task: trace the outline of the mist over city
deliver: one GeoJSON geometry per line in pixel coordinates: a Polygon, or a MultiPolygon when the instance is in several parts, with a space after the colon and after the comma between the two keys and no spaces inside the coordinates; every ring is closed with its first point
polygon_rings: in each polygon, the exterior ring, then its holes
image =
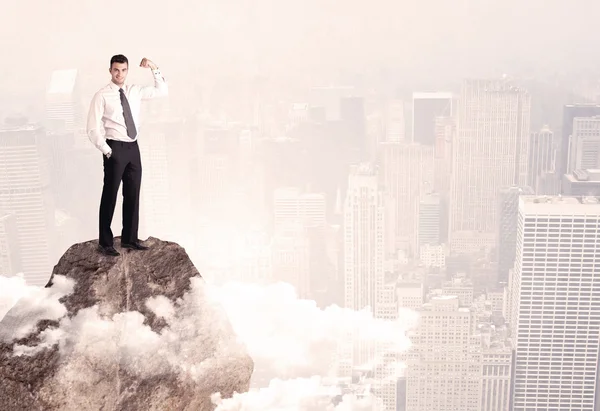
{"type": "Polygon", "coordinates": [[[600,54],[595,52],[600,34],[598,1],[516,0],[405,1],[257,0],[188,1],[6,0],[0,15],[0,308],[0,410],[433,411],[600,411],[600,54]]]}

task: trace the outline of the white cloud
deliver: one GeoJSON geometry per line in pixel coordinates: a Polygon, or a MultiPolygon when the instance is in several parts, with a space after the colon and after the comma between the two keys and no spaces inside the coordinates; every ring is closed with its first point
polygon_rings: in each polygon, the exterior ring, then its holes
{"type": "Polygon", "coordinates": [[[310,378],[302,378],[287,380],[273,379],[267,388],[254,389],[242,394],[236,393],[232,398],[223,399],[217,394],[213,395],[213,401],[217,406],[215,411],[371,411],[373,406],[373,397],[368,397],[360,399],[353,395],[344,395],[341,402],[336,405],[332,402],[332,398],[341,394],[338,388],[324,386],[321,378],[317,376],[310,378]]]}
{"type": "Polygon", "coordinates": [[[38,321],[44,319],[57,320],[66,314],[66,308],[58,301],[62,297],[71,293],[75,282],[64,277],[55,277],[54,286],[50,288],[26,285],[22,276],[8,277],[0,276],[0,317],[6,325],[0,330],[0,340],[5,341],[25,337],[33,331],[38,321]]]}
{"type": "Polygon", "coordinates": [[[265,286],[253,284],[229,283],[219,287],[210,287],[209,297],[222,304],[236,332],[247,347],[256,364],[255,377],[260,375],[262,366],[267,366],[272,374],[261,377],[271,379],[277,377],[283,378],[308,377],[315,375],[325,375],[330,371],[331,359],[340,343],[346,340],[348,335],[356,330],[360,330],[361,337],[368,341],[388,344],[391,351],[402,352],[411,345],[404,332],[416,322],[416,313],[406,314],[395,322],[376,319],[367,311],[355,311],[334,306],[322,310],[312,301],[298,299],[292,286],[282,283],[265,286]]]}
{"type": "MultiPolygon", "coordinates": [[[[330,396],[323,396],[319,376],[329,376],[335,369],[333,360],[340,344],[356,329],[360,329],[362,337],[374,343],[385,343],[393,352],[406,350],[410,343],[404,332],[417,321],[415,315],[407,313],[396,322],[374,319],[368,311],[357,312],[333,306],[321,310],[313,301],[298,300],[292,287],[286,284],[261,285],[234,283],[218,286],[207,285],[203,280],[194,278],[191,289],[175,306],[165,297],[155,297],[145,302],[149,308],[169,324],[159,334],[150,329],[139,312],[118,313],[109,318],[100,315],[101,309],[96,306],[81,310],[72,318],[65,317],[66,309],[57,299],[73,291],[73,282],[57,276],[53,288],[26,287],[22,280],[0,278],[0,301],[0,307],[8,307],[21,295],[17,308],[28,320],[19,327],[17,335],[22,336],[33,329],[35,322],[45,318],[59,320],[59,328],[49,328],[40,335],[41,342],[37,347],[15,346],[15,355],[29,355],[57,343],[61,354],[81,359],[63,369],[61,377],[68,381],[76,381],[92,371],[106,367],[107,359],[119,359],[119,363],[142,377],[172,371],[196,380],[207,377],[212,363],[204,347],[208,344],[217,347],[220,356],[238,352],[243,345],[255,362],[253,385],[260,388],[219,403],[218,411],[239,410],[330,410],[330,396]],[[238,338],[227,339],[229,324],[227,317],[238,338]],[[215,336],[212,341],[206,336],[215,336]]],[[[349,395],[335,410],[361,410],[362,403],[349,395]]],[[[397,364],[390,364],[391,369],[400,368],[397,364]]]]}

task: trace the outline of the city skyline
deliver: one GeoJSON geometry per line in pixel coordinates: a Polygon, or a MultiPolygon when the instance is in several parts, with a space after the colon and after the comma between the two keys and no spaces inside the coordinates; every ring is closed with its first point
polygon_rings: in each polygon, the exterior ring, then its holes
{"type": "MultiPolygon", "coordinates": [[[[134,63],[145,56],[157,64],[169,87],[169,96],[141,103],[139,145],[143,166],[140,200],[139,237],[179,244],[203,278],[192,280],[179,308],[148,301],[163,314],[168,331],[202,338],[202,327],[231,328],[256,364],[246,392],[211,400],[217,411],[540,411],[561,410],[596,411],[600,406],[600,309],[597,292],[600,275],[600,111],[600,60],[593,52],[600,6],[591,0],[583,0],[575,7],[556,0],[532,0],[526,5],[510,0],[343,3],[308,1],[145,2],[94,4],[60,0],[55,5],[9,2],[0,17],[0,49],[9,61],[0,80],[0,333],[1,355],[38,354],[52,348],[65,355],[72,343],[83,348],[99,335],[69,329],[69,320],[100,331],[131,350],[129,360],[150,354],[152,344],[134,349],[134,331],[159,344],[190,381],[206,364],[198,348],[180,348],[168,334],[146,326],[144,310],[108,315],[79,313],[59,321],[73,307],[60,296],[81,290],[62,280],[44,288],[63,253],[98,241],[98,217],[103,178],[103,160],[85,128],[93,94],[109,82],[109,57],[122,52],[130,59],[128,84],[152,84],[152,73],[134,63]],[[1,340],[26,329],[4,331],[14,319],[13,307],[30,311],[27,322],[40,318],[48,329],[28,347],[1,340]],[[203,317],[205,302],[219,306],[231,325],[203,317]],[[124,334],[122,320],[136,317],[138,322],[124,334]],[[25,18],[32,27],[23,32],[25,18]]],[[[123,199],[121,185],[112,222],[113,233],[121,233],[123,199]]],[[[116,260],[123,268],[133,256],[124,251],[116,260]]]]}

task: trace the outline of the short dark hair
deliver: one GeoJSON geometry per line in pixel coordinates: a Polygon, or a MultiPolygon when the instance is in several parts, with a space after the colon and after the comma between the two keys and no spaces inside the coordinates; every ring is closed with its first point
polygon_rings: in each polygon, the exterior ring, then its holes
{"type": "Polygon", "coordinates": [[[121,54],[119,54],[113,56],[110,61],[110,67],[112,68],[113,63],[126,63],[128,66],[128,61],[127,57],[121,54]]]}

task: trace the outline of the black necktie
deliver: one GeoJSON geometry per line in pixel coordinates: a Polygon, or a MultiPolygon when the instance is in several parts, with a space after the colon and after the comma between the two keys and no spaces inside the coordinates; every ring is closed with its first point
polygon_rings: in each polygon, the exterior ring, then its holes
{"type": "Polygon", "coordinates": [[[119,89],[120,94],[120,98],[123,109],[123,113],[127,130],[127,134],[130,138],[135,139],[137,132],[128,101],[122,88],[119,89]]]}

